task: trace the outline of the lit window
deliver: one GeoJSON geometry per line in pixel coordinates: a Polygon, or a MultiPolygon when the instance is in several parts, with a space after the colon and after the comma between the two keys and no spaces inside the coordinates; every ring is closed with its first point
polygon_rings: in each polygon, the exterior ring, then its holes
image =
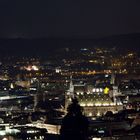
{"type": "Polygon", "coordinates": [[[94,87],[92,91],[95,92],[96,90],[94,87]]]}
{"type": "Polygon", "coordinates": [[[100,92],[103,92],[103,90],[104,89],[100,88],[100,92]]]}
{"type": "Polygon", "coordinates": [[[84,107],[85,106],[87,106],[83,103],[79,104],[84,107]]]}
{"type": "Polygon", "coordinates": [[[92,113],[90,111],[89,116],[92,116],[92,113]]]}
{"type": "Polygon", "coordinates": [[[101,91],[97,88],[96,91],[97,92],[101,91]]]}
{"type": "Polygon", "coordinates": [[[97,114],[97,116],[100,116],[101,115],[99,111],[97,114]]]}

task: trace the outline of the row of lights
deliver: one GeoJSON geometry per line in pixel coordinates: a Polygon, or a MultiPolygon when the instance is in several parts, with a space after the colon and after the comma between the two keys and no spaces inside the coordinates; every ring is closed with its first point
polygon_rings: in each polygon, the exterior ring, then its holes
{"type": "MultiPolygon", "coordinates": [[[[77,95],[84,95],[84,92],[76,92],[77,95]]],[[[87,92],[85,93],[89,95],[90,94],[94,94],[91,92],[87,92]]],[[[93,92],[96,93],[103,93],[101,92],[93,92]]]]}
{"type": "MultiPolygon", "coordinates": [[[[101,113],[99,112],[95,115],[97,116],[101,116],[101,113]]],[[[92,116],[93,115],[91,111],[88,115],[88,116],[92,116]]]]}
{"type": "Polygon", "coordinates": [[[97,101],[100,100],[107,100],[108,102],[109,98],[105,98],[100,96],[96,97],[97,96],[89,96],[85,99],[86,98],[80,98],[80,101],[83,101],[83,99],[87,101],[90,100],[87,98],[90,98],[92,102],[94,99],[92,98],[96,98],[97,101]],[[102,99],[100,99],[100,98],[101,98],[102,99]]]}
{"type": "Polygon", "coordinates": [[[103,89],[101,88],[93,88],[93,90],[91,91],[99,93],[97,92],[103,92],[103,89]]]}
{"type": "MultiPolygon", "coordinates": [[[[92,94],[93,91],[93,93],[101,93],[108,94],[109,92],[109,88],[106,87],[105,89],[99,88],[93,88],[93,89],[92,92],[91,92],[87,92],[87,94],[92,94]]],[[[76,92],[77,95],[81,95],[79,94],[84,95],[84,92],[76,92]]]]}
{"type": "MultiPolygon", "coordinates": [[[[93,88],[92,92],[93,92],[96,93],[94,92],[98,93],[101,92],[101,94],[104,90],[101,88],[93,88]]],[[[83,92],[79,93],[81,92],[77,92],[77,95],[81,94],[82,96],[83,94],[83,92]]],[[[87,92],[87,94],[90,94],[91,92],[87,92]]]]}
{"type": "Polygon", "coordinates": [[[122,103],[120,102],[116,103],[94,103],[96,104],[90,103],[86,104],[84,103],[79,104],[84,107],[87,106],[109,106],[122,105],[122,103]]]}
{"type": "MultiPolygon", "coordinates": [[[[40,137],[35,136],[34,139],[37,140],[39,139],[42,140],[44,139],[44,136],[38,136],[40,137]]],[[[29,140],[33,138],[29,137],[26,139],[29,140]]]]}

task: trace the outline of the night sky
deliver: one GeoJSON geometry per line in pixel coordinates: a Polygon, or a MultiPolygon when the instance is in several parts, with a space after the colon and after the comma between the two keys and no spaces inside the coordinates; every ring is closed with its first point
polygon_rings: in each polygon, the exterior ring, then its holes
{"type": "Polygon", "coordinates": [[[38,38],[43,37],[47,38],[48,37],[102,37],[111,35],[115,35],[133,33],[140,33],[140,0],[0,0],[0,38],[38,38]]]}

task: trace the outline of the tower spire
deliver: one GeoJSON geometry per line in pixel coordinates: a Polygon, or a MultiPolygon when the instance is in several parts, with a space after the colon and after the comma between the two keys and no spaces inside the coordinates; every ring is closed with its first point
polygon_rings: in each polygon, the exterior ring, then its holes
{"type": "Polygon", "coordinates": [[[72,79],[72,74],[70,77],[70,83],[69,90],[70,94],[73,94],[74,92],[74,87],[72,79]]]}

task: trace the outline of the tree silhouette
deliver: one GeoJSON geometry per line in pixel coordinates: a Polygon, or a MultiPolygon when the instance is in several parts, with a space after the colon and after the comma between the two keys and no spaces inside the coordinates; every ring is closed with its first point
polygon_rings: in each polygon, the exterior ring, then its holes
{"type": "Polygon", "coordinates": [[[66,116],[63,118],[62,123],[61,129],[60,132],[60,139],[63,140],[87,140],[88,138],[87,139],[88,135],[87,137],[88,131],[88,119],[83,115],[83,111],[82,107],[78,104],[78,102],[76,98],[72,100],[72,104],[69,105],[67,109],[68,112],[66,116]]]}

